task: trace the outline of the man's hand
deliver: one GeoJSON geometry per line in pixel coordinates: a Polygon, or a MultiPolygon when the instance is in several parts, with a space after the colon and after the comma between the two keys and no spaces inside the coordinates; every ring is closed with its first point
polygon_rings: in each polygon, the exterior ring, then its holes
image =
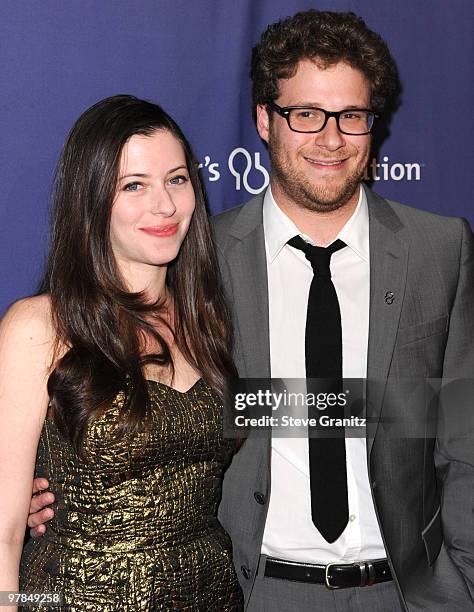
{"type": "Polygon", "coordinates": [[[37,496],[36,494],[48,488],[49,484],[47,480],[43,478],[38,478],[33,481],[33,496],[30,504],[28,520],[28,525],[30,528],[30,535],[33,537],[38,537],[43,535],[46,531],[45,523],[53,518],[55,512],[50,508],[44,508],[53,503],[55,499],[53,494],[50,492],[41,493],[37,496]]]}

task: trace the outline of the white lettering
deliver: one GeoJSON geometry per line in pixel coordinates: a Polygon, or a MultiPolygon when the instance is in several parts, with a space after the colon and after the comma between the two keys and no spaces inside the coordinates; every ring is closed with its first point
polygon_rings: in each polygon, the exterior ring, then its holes
{"type": "Polygon", "coordinates": [[[386,181],[390,179],[396,181],[404,180],[411,181],[421,181],[421,165],[415,162],[403,163],[397,162],[390,165],[389,158],[386,154],[378,164],[376,158],[372,158],[368,165],[364,176],[365,180],[372,180],[375,182],[382,180],[386,181]]]}

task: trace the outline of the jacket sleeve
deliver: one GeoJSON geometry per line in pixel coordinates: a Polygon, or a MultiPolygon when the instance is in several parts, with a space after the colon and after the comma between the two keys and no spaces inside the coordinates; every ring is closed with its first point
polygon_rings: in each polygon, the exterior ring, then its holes
{"type": "Polygon", "coordinates": [[[473,234],[468,222],[462,219],[462,237],[460,249],[458,284],[450,315],[450,320],[443,367],[443,374],[437,440],[435,451],[435,461],[442,492],[441,503],[441,513],[444,541],[449,556],[464,579],[471,596],[471,604],[474,600],[474,334],[474,243],[473,234]]]}

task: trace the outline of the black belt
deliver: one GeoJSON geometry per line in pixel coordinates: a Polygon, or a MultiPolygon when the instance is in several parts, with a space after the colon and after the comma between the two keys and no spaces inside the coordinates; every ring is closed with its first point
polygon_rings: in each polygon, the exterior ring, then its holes
{"type": "Polygon", "coordinates": [[[267,557],[265,568],[265,576],[275,578],[301,582],[325,584],[330,589],[370,586],[374,584],[393,580],[387,559],[355,562],[351,564],[340,564],[332,563],[325,565],[307,564],[281,560],[267,557]]]}

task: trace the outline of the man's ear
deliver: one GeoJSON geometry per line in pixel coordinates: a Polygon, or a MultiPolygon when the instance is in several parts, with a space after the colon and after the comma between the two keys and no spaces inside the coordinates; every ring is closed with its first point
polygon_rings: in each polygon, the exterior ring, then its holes
{"type": "Polygon", "coordinates": [[[264,141],[268,143],[269,139],[269,122],[270,124],[269,112],[266,105],[257,105],[256,110],[256,124],[257,130],[260,136],[264,141]]]}

